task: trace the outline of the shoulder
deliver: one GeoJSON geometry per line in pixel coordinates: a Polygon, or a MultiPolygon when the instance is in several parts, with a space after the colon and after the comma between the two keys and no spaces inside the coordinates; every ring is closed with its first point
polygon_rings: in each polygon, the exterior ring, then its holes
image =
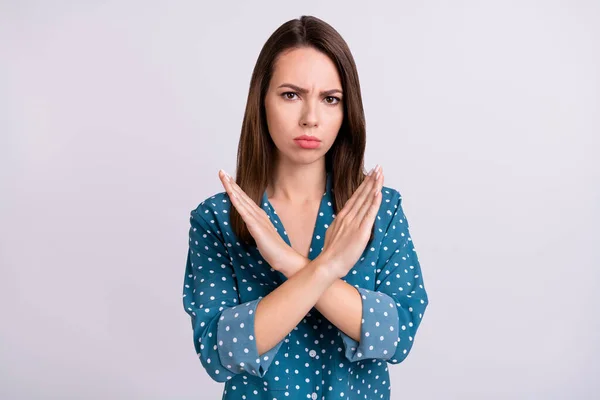
{"type": "Polygon", "coordinates": [[[224,191],[213,194],[201,201],[190,213],[189,220],[193,231],[199,230],[204,233],[210,235],[215,239],[219,239],[220,241],[224,241],[224,235],[230,220],[229,218],[230,202],[228,194],[224,191]]]}
{"type": "Polygon", "coordinates": [[[380,207],[379,215],[383,218],[385,216],[388,218],[390,218],[396,214],[401,207],[401,203],[402,197],[400,193],[397,189],[383,185],[382,188],[382,199],[380,207]]]}
{"type": "Polygon", "coordinates": [[[228,194],[224,191],[214,194],[204,199],[190,212],[193,217],[201,217],[209,221],[214,218],[221,219],[229,213],[231,203],[228,194]]]}
{"type": "Polygon", "coordinates": [[[377,218],[378,220],[379,232],[387,237],[390,230],[395,232],[390,240],[397,239],[397,235],[404,236],[403,230],[397,230],[398,223],[402,226],[407,225],[406,219],[402,205],[402,196],[399,190],[384,185],[382,188],[382,200],[377,218]]]}

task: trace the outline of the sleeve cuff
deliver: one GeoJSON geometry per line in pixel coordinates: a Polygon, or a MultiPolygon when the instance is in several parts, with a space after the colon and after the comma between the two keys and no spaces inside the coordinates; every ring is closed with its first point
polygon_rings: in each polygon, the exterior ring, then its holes
{"type": "Polygon", "coordinates": [[[254,335],[255,331],[255,312],[261,298],[223,310],[218,322],[217,331],[217,347],[221,364],[234,373],[247,372],[262,378],[266,373],[280,347],[285,339],[283,339],[271,349],[259,357],[256,342],[254,335]]]}
{"type": "Polygon", "coordinates": [[[355,287],[361,296],[362,302],[362,317],[360,342],[358,342],[343,332],[339,330],[345,349],[345,357],[351,362],[367,359],[390,359],[395,353],[398,343],[398,337],[399,319],[394,299],[390,296],[382,292],[374,291],[359,287],[355,287]]]}

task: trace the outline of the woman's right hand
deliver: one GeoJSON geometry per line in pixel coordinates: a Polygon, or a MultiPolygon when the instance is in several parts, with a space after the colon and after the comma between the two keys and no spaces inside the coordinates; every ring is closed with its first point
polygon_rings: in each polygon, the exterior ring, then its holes
{"type": "Polygon", "coordinates": [[[381,168],[378,164],[366,177],[344,206],[337,214],[333,222],[326,231],[323,250],[319,256],[327,261],[324,266],[325,270],[336,278],[342,278],[348,274],[364,251],[370,237],[372,228],[381,203],[382,196],[381,192],[383,184],[383,174],[381,168]]]}

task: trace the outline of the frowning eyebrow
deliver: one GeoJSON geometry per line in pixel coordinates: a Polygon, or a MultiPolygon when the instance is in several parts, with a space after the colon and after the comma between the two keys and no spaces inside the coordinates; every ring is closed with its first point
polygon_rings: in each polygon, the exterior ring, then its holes
{"type": "MultiPolygon", "coordinates": [[[[308,90],[292,84],[288,83],[285,83],[278,86],[278,88],[287,87],[292,89],[302,94],[304,94],[308,93],[308,90]]],[[[338,89],[330,89],[332,90],[323,91],[319,94],[322,96],[328,96],[337,93],[343,94],[342,90],[338,89]]]]}

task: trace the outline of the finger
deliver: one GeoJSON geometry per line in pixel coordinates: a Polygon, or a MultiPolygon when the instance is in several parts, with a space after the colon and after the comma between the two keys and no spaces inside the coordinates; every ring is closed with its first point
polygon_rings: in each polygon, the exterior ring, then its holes
{"type": "Polygon", "coordinates": [[[228,177],[228,175],[225,171],[221,170],[219,172],[219,176],[229,196],[232,203],[235,207],[246,223],[248,223],[248,219],[252,215],[249,211],[247,206],[243,200],[238,196],[233,187],[232,182],[228,177]]]}
{"type": "Polygon", "coordinates": [[[383,184],[384,179],[384,175],[382,170],[380,170],[379,176],[375,178],[375,182],[372,189],[366,194],[366,198],[361,208],[357,214],[355,218],[359,221],[363,221],[366,215],[371,208],[373,203],[377,201],[377,196],[381,197],[380,194],[383,184]]]}
{"type": "Polygon", "coordinates": [[[262,209],[258,207],[256,203],[242,190],[232,177],[229,182],[231,186],[233,192],[247,208],[250,213],[256,216],[262,209]]]}
{"type": "Polygon", "coordinates": [[[247,225],[253,222],[257,222],[277,233],[277,229],[270,219],[266,212],[255,203],[237,184],[234,179],[227,174],[230,178],[228,183],[231,187],[232,193],[237,196],[241,207],[242,205],[247,212],[243,218],[247,225]]]}
{"type": "MultiPolygon", "coordinates": [[[[369,181],[362,190],[358,194],[356,201],[352,206],[348,213],[351,218],[356,219],[360,213],[361,208],[364,206],[365,202],[370,202],[369,194],[372,193],[374,188],[377,183],[377,177],[381,172],[381,166],[378,165],[377,169],[374,171],[373,175],[370,176],[369,181]]],[[[360,216],[359,222],[362,218],[360,216]]]]}
{"type": "Polygon", "coordinates": [[[219,174],[228,193],[231,201],[248,227],[251,231],[250,233],[254,236],[252,228],[257,221],[265,225],[273,231],[277,233],[277,229],[269,220],[269,218],[259,218],[258,212],[262,211],[266,217],[267,214],[260,208],[259,208],[253,200],[249,198],[245,192],[240,188],[232,177],[224,171],[219,174]]]}
{"type": "Polygon", "coordinates": [[[366,211],[363,219],[361,223],[361,227],[366,226],[371,229],[374,223],[376,218],[379,211],[382,200],[383,176],[382,175],[376,189],[373,191],[372,195],[373,199],[366,211]]]}
{"type": "Polygon", "coordinates": [[[363,220],[364,216],[371,204],[374,199],[374,196],[379,186],[383,176],[382,168],[381,167],[375,175],[372,186],[362,194],[360,198],[359,203],[357,203],[357,209],[355,217],[359,222],[363,220]]]}
{"type": "Polygon", "coordinates": [[[228,178],[228,174],[223,170],[219,170],[218,172],[219,180],[220,178],[222,184],[230,198],[231,199],[238,197],[234,194],[232,186],[229,179],[228,178]]]}
{"type": "Polygon", "coordinates": [[[350,212],[350,211],[353,207],[355,203],[357,198],[360,194],[364,188],[369,182],[371,178],[375,172],[375,169],[379,166],[376,166],[367,174],[359,186],[355,191],[351,197],[347,201],[340,212],[340,214],[342,210],[346,212],[346,214],[350,212]]]}

